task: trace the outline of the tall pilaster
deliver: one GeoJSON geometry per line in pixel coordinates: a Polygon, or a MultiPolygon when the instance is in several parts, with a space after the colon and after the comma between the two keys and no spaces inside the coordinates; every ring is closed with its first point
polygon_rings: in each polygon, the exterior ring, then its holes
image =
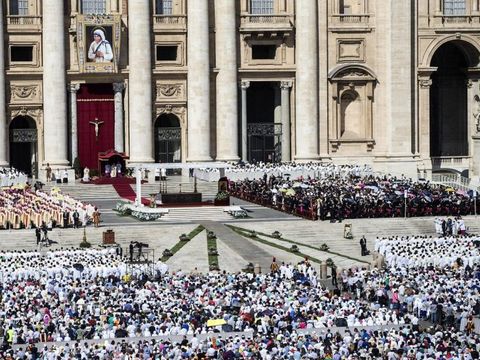
{"type": "Polygon", "coordinates": [[[69,87],[70,95],[70,110],[71,118],[70,127],[71,133],[70,131],[71,142],[70,140],[71,148],[71,155],[72,163],[78,156],[78,136],[77,131],[78,127],[77,114],[77,93],[80,88],[80,84],[76,83],[71,83],[69,87]]]}
{"type": "Polygon", "coordinates": [[[216,42],[216,68],[219,70],[216,78],[216,105],[217,155],[215,159],[225,161],[236,161],[239,159],[238,152],[238,111],[237,65],[236,36],[236,22],[235,1],[229,0],[215,0],[216,42]]]}
{"type": "Polygon", "coordinates": [[[248,144],[247,123],[247,91],[250,85],[250,81],[241,81],[241,133],[242,161],[248,161],[248,144]]]}
{"type": "Polygon", "coordinates": [[[3,17],[4,19],[3,8],[3,1],[0,1],[0,75],[1,79],[0,84],[0,166],[8,166],[7,155],[8,138],[7,137],[7,129],[5,89],[5,66],[4,43],[4,24],[3,17]]]}
{"type": "Polygon", "coordinates": [[[50,0],[48,1],[43,1],[43,17],[42,21],[43,27],[43,88],[44,100],[43,104],[44,112],[44,127],[45,163],[49,163],[52,167],[68,165],[67,128],[67,91],[66,76],[65,53],[65,39],[66,29],[64,25],[64,0],[50,0]]]}
{"type": "Polygon", "coordinates": [[[114,116],[114,144],[115,150],[119,152],[124,152],[124,135],[123,98],[124,83],[113,83],[114,97],[114,107],[115,111],[114,116]]]}
{"type": "Polygon", "coordinates": [[[152,91],[151,27],[150,22],[150,1],[128,1],[128,23],[129,51],[128,55],[129,61],[129,111],[130,117],[129,121],[130,129],[130,161],[136,163],[153,162],[153,148],[152,91]]]}
{"type": "Polygon", "coordinates": [[[281,81],[281,107],[282,139],[281,143],[282,159],[281,157],[282,162],[286,162],[291,161],[291,152],[290,121],[290,89],[292,85],[291,81],[281,81]]]}
{"type": "Polygon", "coordinates": [[[297,0],[296,11],[296,123],[296,154],[295,159],[300,161],[315,160],[319,158],[318,109],[318,41],[317,16],[317,0],[297,0]]]}
{"type": "Polygon", "coordinates": [[[209,31],[208,0],[189,0],[187,8],[187,44],[188,66],[188,74],[187,78],[188,84],[188,152],[187,161],[211,161],[210,150],[210,101],[209,60],[209,31]]]}

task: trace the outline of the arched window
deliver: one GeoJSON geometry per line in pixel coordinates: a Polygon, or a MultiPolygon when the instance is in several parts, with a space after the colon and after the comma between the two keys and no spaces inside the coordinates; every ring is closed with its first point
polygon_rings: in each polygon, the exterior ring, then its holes
{"type": "Polygon", "coordinates": [[[465,15],[466,13],[466,0],[443,0],[443,14],[446,15],[465,15]]]}
{"type": "Polygon", "coordinates": [[[172,13],[172,0],[156,0],[155,5],[156,3],[155,10],[157,15],[171,15],[172,13]]]}
{"type": "Polygon", "coordinates": [[[260,15],[264,14],[266,15],[275,13],[274,12],[274,5],[273,0],[250,0],[250,13],[252,14],[256,14],[260,15]]]}
{"type": "Polygon", "coordinates": [[[82,0],[81,3],[81,8],[82,14],[105,14],[107,13],[106,8],[106,0],[82,0]]]}

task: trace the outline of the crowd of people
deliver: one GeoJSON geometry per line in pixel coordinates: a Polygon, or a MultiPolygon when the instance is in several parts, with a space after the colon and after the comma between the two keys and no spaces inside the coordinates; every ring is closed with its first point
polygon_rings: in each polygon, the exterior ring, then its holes
{"type": "Polygon", "coordinates": [[[24,184],[26,183],[28,179],[26,174],[16,169],[12,168],[8,168],[0,167],[0,187],[8,187],[20,184],[24,184]]]}
{"type": "MultiPolygon", "coordinates": [[[[283,163],[265,163],[261,162],[253,164],[241,162],[229,165],[224,171],[227,178],[232,181],[237,181],[261,179],[265,176],[286,177],[293,179],[301,177],[321,178],[344,177],[349,175],[360,176],[365,176],[374,174],[373,169],[367,165],[336,165],[331,163],[325,164],[316,162],[302,163],[289,162],[283,163]]],[[[220,178],[220,170],[216,168],[203,168],[194,170],[193,174],[197,179],[207,181],[218,181],[220,178]]]]}
{"type": "Polygon", "coordinates": [[[57,226],[70,227],[75,227],[86,226],[89,221],[93,219],[94,215],[98,211],[93,205],[80,202],[67,195],[62,193],[59,189],[53,189],[49,194],[39,190],[32,190],[27,186],[17,187],[17,186],[0,189],[0,229],[5,229],[38,228],[45,226],[50,229],[57,226]]]}
{"type": "Polygon", "coordinates": [[[247,179],[229,182],[229,190],[231,195],[239,198],[310,219],[330,220],[334,221],[352,218],[398,217],[406,216],[410,217],[423,216],[457,216],[473,214],[475,198],[480,209],[480,199],[473,197],[473,192],[456,191],[452,188],[441,185],[433,184],[427,181],[415,181],[404,177],[368,175],[359,175],[357,169],[353,167],[344,167],[340,177],[333,173],[325,173],[325,177],[304,177],[296,178],[264,175],[262,179],[247,179]]]}
{"type": "Polygon", "coordinates": [[[138,358],[149,359],[214,358],[277,359],[370,357],[396,359],[410,357],[477,359],[480,348],[479,335],[475,332],[474,317],[480,315],[480,268],[477,261],[435,262],[431,254],[441,255],[445,249],[442,245],[451,246],[460,256],[464,249],[468,256],[478,254],[473,248],[477,238],[463,238],[457,247],[447,242],[436,246],[441,239],[419,238],[385,238],[376,240],[376,249],[388,260],[386,269],[338,269],[338,287],[332,290],[321,285],[316,271],[307,258],[297,265],[283,263],[267,274],[211,272],[207,274],[189,273],[169,273],[166,265],[159,261],[154,264],[155,276],[146,276],[141,268],[131,275],[126,270],[126,259],[113,249],[103,250],[60,250],[46,253],[18,251],[0,253],[0,270],[2,274],[0,312],[2,316],[1,331],[5,340],[4,349],[16,359],[61,358],[99,359],[138,358]],[[390,261],[389,254],[398,254],[399,244],[407,247],[407,252],[417,247],[428,247],[431,261],[407,263],[390,261]],[[60,346],[41,346],[38,342],[68,342],[60,346]],[[420,320],[429,321],[432,328],[420,329],[420,320]],[[219,326],[209,326],[209,320],[222,319],[219,326]],[[173,336],[186,337],[176,343],[168,339],[173,336]],[[229,336],[229,331],[243,332],[243,336],[229,336]],[[343,327],[344,331],[337,333],[335,326],[343,327]],[[128,341],[139,336],[142,341],[128,341]],[[151,340],[154,335],[162,339],[151,340]],[[87,344],[85,340],[98,340],[87,344]]]}

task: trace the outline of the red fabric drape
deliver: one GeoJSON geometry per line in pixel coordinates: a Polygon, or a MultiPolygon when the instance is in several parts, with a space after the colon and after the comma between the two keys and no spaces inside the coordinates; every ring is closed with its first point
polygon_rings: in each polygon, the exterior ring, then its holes
{"type": "Polygon", "coordinates": [[[98,168],[98,153],[114,148],[114,97],[112,84],[83,84],[77,94],[78,144],[78,150],[80,163],[82,167],[88,166],[91,169],[98,168]],[[95,134],[95,126],[89,122],[95,121],[96,117],[103,124],[98,126],[98,139],[95,134]]]}

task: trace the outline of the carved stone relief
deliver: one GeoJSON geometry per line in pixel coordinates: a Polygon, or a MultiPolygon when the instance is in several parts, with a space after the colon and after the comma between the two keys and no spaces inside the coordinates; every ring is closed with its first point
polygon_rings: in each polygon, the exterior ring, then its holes
{"type": "Polygon", "coordinates": [[[163,100],[167,99],[171,100],[173,99],[177,100],[179,99],[183,99],[185,91],[184,90],[184,84],[179,83],[171,84],[167,84],[161,83],[163,84],[157,84],[156,89],[156,96],[157,100],[163,100]]]}
{"type": "Polygon", "coordinates": [[[12,84],[10,87],[10,103],[24,103],[41,102],[41,93],[39,84],[28,85],[18,84],[12,84]]]}

